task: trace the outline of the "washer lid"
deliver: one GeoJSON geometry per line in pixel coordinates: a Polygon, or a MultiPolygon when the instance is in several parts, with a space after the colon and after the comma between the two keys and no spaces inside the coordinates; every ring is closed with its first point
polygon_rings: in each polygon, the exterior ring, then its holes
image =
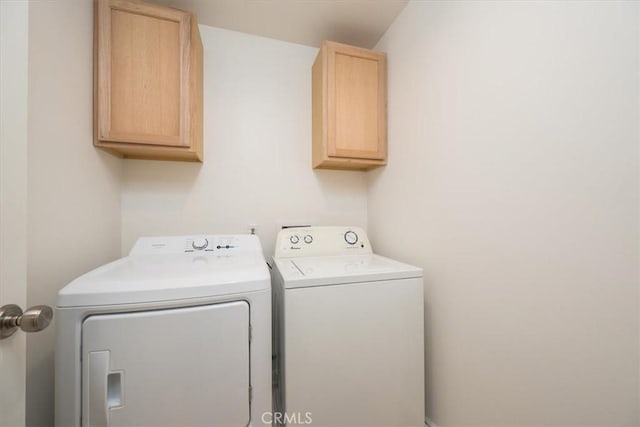
{"type": "Polygon", "coordinates": [[[233,294],[270,289],[270,276],[264,259],[261,253],[235,253],[206,252],[184,253],[133,254],[98,268],[74,280],[59,292],[57,302],[57,307],[96,306],[165,301],[233,294]]]}
{"type": "Polygon", "coordinates": [[[343,284],[385,280],[392,280],[410,278],[420,278],[424,275],[422,269],[374,254],[366,255],[309,257],[297,258],[283,258],[274,260],[283,278],[285,289],[343,284]]]}

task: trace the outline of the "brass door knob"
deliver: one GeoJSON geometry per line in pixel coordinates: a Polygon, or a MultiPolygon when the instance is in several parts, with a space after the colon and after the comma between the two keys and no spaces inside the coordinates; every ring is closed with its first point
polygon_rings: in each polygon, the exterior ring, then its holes
{"type": "Polygon", "coordinates": [[[18,328],[26,332],[37,332],[43,330],[50,324],[53,317],[53,311],[51,307],[44,305],[40,305],[34,306],[28,309],[23,313],[19,306],[11,304],[0,307],[0,339],[6,338],[14,334],[18,328]]]}

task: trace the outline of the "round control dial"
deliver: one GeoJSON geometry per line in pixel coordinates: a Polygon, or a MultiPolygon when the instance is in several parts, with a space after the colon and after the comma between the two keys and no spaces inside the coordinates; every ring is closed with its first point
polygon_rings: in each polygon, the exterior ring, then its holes
{"type": "Polygon", "coordinates": [[[313,237],[310,235],[305,235],[303,239],[305,243],[309,244],[313,242],[313,237]]]}
{"type": "Polygon", "coordinates": [[[344,235],[344,238],[347,243],[351,245],[353,245],[357,243],[358,241],[358,236],[355,232],[351,231],[347,231],[344,235]]]}
{"type": "Polygon", "coordinates": [[[289,237],[291,238],[289,239],[292,244],[298,244],[300,240],[298,235],[293,235],[289,237]]]}
{"type": "Polygon", "coordinates": [[[194,238],[192,242],[192,246],[194,250],[201,250],[206,249],[209,243],[207,239],[205,238],[194,238]]]}

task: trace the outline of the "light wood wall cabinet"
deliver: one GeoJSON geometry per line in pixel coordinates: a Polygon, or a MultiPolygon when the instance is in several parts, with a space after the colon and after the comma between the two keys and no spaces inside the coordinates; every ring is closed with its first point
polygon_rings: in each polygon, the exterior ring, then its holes
{"type": "Polygon", "coordinates": [[[184,11],[134,0],[96,0],[94,4],[95,11],[94,56],[94,111],[95,145],[121,156],[131,158],[196,161],[202,161],[203,153],[202,128],[202,45],[195,15],[184,11]]]}
{"type": "Polygon", "coordinates": [[[369,169],[385,165],[387,158],[387,131],[386,54],[333,42],[324,41],[312,69],[312,134],[313,146],[312,163],[314,168],[345,169],[369,169]]]}

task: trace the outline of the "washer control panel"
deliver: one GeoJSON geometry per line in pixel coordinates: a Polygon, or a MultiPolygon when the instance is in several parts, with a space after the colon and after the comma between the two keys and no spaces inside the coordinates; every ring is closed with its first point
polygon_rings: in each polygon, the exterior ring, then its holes
{"type": "Polygon", "coordinates": [[[275,257],[298,257],[342,255],[351,254],[364,254],[373,253],[366,233],[361,227],[315,226],[311,227],[288,228],[281,230],[278,235],[276,244],[275,257]]]}

